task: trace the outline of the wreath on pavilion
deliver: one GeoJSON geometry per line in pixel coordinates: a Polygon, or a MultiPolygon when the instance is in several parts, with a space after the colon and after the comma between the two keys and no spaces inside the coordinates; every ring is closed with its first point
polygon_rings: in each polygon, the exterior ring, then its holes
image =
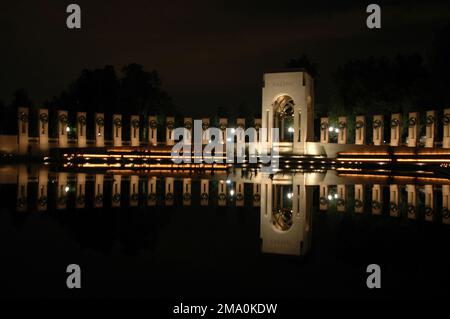
{"type": "Polygon", "coordinates": [[[442,118],[443,123],[445,126],[449,125],[450,121],[450,114],[446,113],[443,117],[443,120],[442,118]]]}
{"type": "Polygon", "coordinates": [[[174,122],[172,121],[168,121],[166,125],[167,127],[167,129],[172,130],[173,130],[174,126],[174,122]]]}
{"type": "Polygon", "coordinates": [[[326,122],[323,122],[320,124],[321,130],[327,130],[329,126],[330,125],[326,122]]]}
{"type": "Polygon", "coordinates": [[[320,200],[320,205],[327,205],[328,203],[328,199],[325,197],[320,197],[320,198],[319,202],[320,200]]]}
{"type": "Polygon", "coordinates": [[[122,120],[118,117],[116,118],[115,118],[113,122],[116,127],[119,128],[122,126],[122,120]]]}
{"type": "Polygon", "coordinates": [[[415,206],[410,204],[408,206],[407,212],[408,210],[408,214],[413,215],[411,214],[415,214],[416,210],[415,206]]]}
{"type": "Polygon", "coordinates": [[[201,200],[208,200],[209,198],[209,194],[205,192],[201,194],[201,200]]]}
{"type": "Polygon", "coordinates": [[[60,114],[58,118],[59,122],[63,125],[66,125],[68,123],[68,119],[67,115],[63,113],[64,114],[60,114]]]}
{"type": "Polygon", "coordinates": [[[259,193],[255,193],[253,196],[253,200],[256,201],[260,201],[261,197],[259,193]]]}
{"type": "Polygon", "coordinates": [[[136,129],[139,128],[140,123],[139,119],[133,119],[131,122],[132,127],[136,129]]]}
{"type": "Polygon", "coordinates": [[[28,121],[28,114],[24,112],[21,112],[19,115],[19,120],[23,123],[29,122],[28,121]]]}
{"type": "Polygon", "coordinates": [[[356,129],[360,129],[364,127],[364,122],[362,120],[358,120],[357,122],[356,120],[356,129]]]}
{"type": "Polygon", "coordinates": [[[149,126],[151,129],[155,129],[157,128],[157,124],[156,120],[150,120],[149,125],[149,126]]]}
{"type": "Polygon", "coordinates": [[[209,123],[205,122],[202,123],[202,128],[203,130],[207,130],[209,127],[209,123]]]}
{"type": "Polygon", "coordinates": [[[101,127],[103,127],[105,123],[104,122],[104,118],[102,117],[97,117],[96,120],[97,125],[101,127]]]}
{"type": "Polygon", "coordinates": [[[415,117],[411,117],[410,119],[409,117],[408,123],[409,127],[414,127],[416,125],[417,121],[415,117]]]}
{"type": "Polygon", "coordinates": [[[46,206],[47,204],[47,197],[45,196],[40,196],[38,200],[38,205],[42,207],[46,206]]]}
{"type": "Polygon", "coordinates": [[[157,197],[155,193],[149,193],[148,196],[148,200],[152,201],[156,201],[157,197]]]}
{"type": "Polygon", "coordinates": [[[376,201],[372,201],[372,207],[374,210],[378,210],[381,209],[381,204],[380,202],[375,200],[376,201]]]}
{"type": "Polygon", "coordinates": [[[39,118],[40,122],[43,124],[49,123],[48,122],[48,114],[46,113],[40,113],[39,118]]]}
{"type": "Polygon", "coordinates": [[[382,124],[381,120],[377,119],[375,120],[374,120],[373,124],[373,128],[376,129],[380,128],[381,126],[382,128],[382,124]]]}
{"type": "Polygon", "coordinates": [[[359,199],[355,199],[355,203],[354,207],[357,208],[361,208],[363,206],[363,202],[359,199]]]}
{"type": "Polygon", "coordinates": [[[430,116],[429,114],[426,118],[426,124],[428,127],[434,124],[435,122],[435,118],[434,116],[430,114],[430,116]]]}
{"type": "Polygon", "coordinates": [[[399,126],[400,124],[400,123],[399,119],[395,119],[397,118],[391,120],[391,128],[395,128],[399,126]]]}
{"type": "Polygon", "coordinates": [[[432,216],[433,214],[433,208],[429,206],[426,206],[425,209],[425,215],[428,216],[432,216]]]}
{"type": "Polygon", "coordinates": [[[192,122],[191,121],[187,121],[184,123],[184,127],[189,130],[191,130],[192,126],[192,122]]]}
{"type": "Polygon", "coordinates": [[[121,194],[119,193],[115,193],[112,198],[112,200],[115,204],[116,203],[120,202],[121,198],[121,194]]]}
{"type": "Polygon", "coordinates": [[[390,211],[394,213],[397,213],[398,211],[398,206],[395,202],[391,202],[390,205],[390,211]]]}
{"type": "Polygon", "coordinates": [[[85,116],[83,115],[82,115],[78,117],[78,121],[81,126],[85,126],[87,121],[85,116]]]}

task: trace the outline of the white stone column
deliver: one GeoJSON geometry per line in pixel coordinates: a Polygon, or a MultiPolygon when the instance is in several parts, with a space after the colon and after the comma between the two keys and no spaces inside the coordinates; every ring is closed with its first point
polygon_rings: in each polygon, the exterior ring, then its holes
{"type": "Polygon", "coordinates": [[[383,190],[380,184],[374,184],[372,188],[372,214],[376,215],[380,215],[382,213],[383,201],[383,190]]]}
{"type": "Polygon", "coordinates": [[[57,112],[58,116],[58,146],[62,148],[67,147],[68,147],[68,135],[69,131],[68,122],[68,112],[66,111],[60,110],[57,112]]]}
{"type": "Polygon", "coordinates": [[[202,144],[205,145],[209,143],[210,135],[209,129],[210,125],[210,119],[208,118],[203,118],[202,121],[202,144]]]}
{"type": "Polygon", "coordinates": [[[174,178],[172,177],[166,177],[165,182],[165,205],[168,206],[172,206],[174,203],[174,178]]]}
{"type": "Polygon", "coordinates": [[[366,129],[365,116],[356,116],[355,123],[355,144],[358,145],[364,145],[366,142],[366,129]]]}
{"type": "Polygon", "coordinates": [[[354,207],[355,213],[363,213],[364,211],[364,185],[362,184],[355,184],[354,187],[355,195],[354,193],[355,198],[355,202],[354,207]]]}
{"type": "Polygon", "coordinates": [[[192,118],[190,117],[185,117],[184,120],[185,135],[184,143],[189,145],[192,144],[192,133],[193,125],[192,118]]]}
{"type": "Polygon", "coordinates": [[[166,120],[166,145],[167,145],[171,146],[175,144],[174,142],[173,131],[175,127],[175,121],[174,117],[167,117],[166,120]]]}
{"type": "Polygon", "coordinates": [[[153,176],[148,178],[147,197],[147,205],[151,206],[155,206],[157,202],[157,180],[155,176],[153,176]]]}
{"type": "Polygon", "coordinates": [[[27,168],[25,165],[21,165],[18,167],[17,188],[17,194],[16,209],[18,212],[22,212],[27,211],[28,203],[27,205],[28,199],[28,173],[27,168]]]}
{"type": "Polygon", "coordinates": [[[77,125],[76,123],[77,131],[77,143],[78,147],[86,147],[87,145],[87,140],[86,136],[87,132],[87,123],[86,112],[77,112],[77,125]]]}
{"type": "Polygon", "coordinates": [[[56,208],[62,210],[62,209],[66,209],[67,203],[67,194],[70,189],[69,185],[68,184],[68,180],[67,176],[68,174],[64,172],[60,172],[57,176],[57,191],[56,208]]]}
{"type": "Polygon", "coordinates": [[[450,148],[450,108],[446,108],[448,109],[444,109],[444,113],[442,121],[443,121],[443,143],[442,141],[443,148],[450,148]]]}
{"type": "Polygon", "coordinates": [[[419,132],[419,113],[417,112],[411,112],[409,113],[408,124],[408,141],[407,146],[410,147],[417,147],[420,139],[419,132]]]}
{"type": "Polygon", "coordinates": [[[136,147],[140,146],[140,123],[139,116],[137,115],[132,115],[130,118],[130,145],[134,147],[136,147]]]}
{"type": "Polygon", "coordinates": [[[104,147],[105,145],[104,128],[105,122],[104,113],[96,113],[95,116],[95,143],[96,147],[104,147]]]}
{"type": "Polygon", "coordinates": [[[412,219],[416,219],[417,217],[417,197],[416,186],[411,184],[407,185],[406,184],[407,198],[407,203],[408,207],[407,210],[408,218],[412,219]]]}
{"type": "Polygon", "coordinates": [[[260,207],[261,197],[261,184],[257,182],[256,182],[254,183],[253,184],[253,194],[252,201],[253,207],[260,207]]]}
{"type": "Polygon", "coordinates": [[[435,138],[437,129],[436,120],[436,111],[432,110],[426,112],[426,132],[425,147],[430,148],[434,147],[435,138]]]}
{"type": "Polygon", "coordinates": [[[396,217],[400,216],[399,205],[399,186],[397,185],[390,185],[390,216],[395,217],[396,217]]]}
{"type": "Polygon", "coordinates": [[[391,133],[390,140],[390,146],[399,146],[401,143],[401,125],[402,127],[401,118],[401,114],[399,113],[393,113],[395,114],[391,114],[391,118],[390,129],[391,133]]]}
{"type": "Polygon", "coordinates": [[[148,135],[149,145],[156,146],[157,146],[157,120],[156,116],[149,116],[148,121],[149,119],[149,128],[148,135]]]}
{"type": "Polygon", "coordinates": [[[99,208],[99,207],[103,207],[104,191],[104,175],[102,174],[95,174],[94,189],[94,207],[99,208]]]}
{"type": "Polygon", "coordinates": [[[137,175],[131,175],[130,178],[130,187],[129,191],[130,199],[130,206],[132,206],[133,207],[138,205],[139,199],[139,176],[137,175]]]}
{"type": "Polygon", "coordinates": [[[237,181],[235,185],[236,199],[236,206],[239,207],[243,207],[244,205],[244,183],[240,181],[237,181]]]}
{"type": "Polygon", "coordinates": [[[121,184],[122,176],[120,175],[115,175],[117,174],[113,175],[112,192],[112,207],[120,207],[121,203],[121,184]]]}
{"type": "Polygon", "coordinates": [[[320,121],[320,143],[329,143],[329,118],[327,117],[322,117],[320,121]]]}
{"type": "Polygon", "coordinates": [[[328,185],[326,184],[320,184],[319,187],[320,196],[319,203],[319,209],[323,211],[329,210],[328,209],[329,200],[328,195],[328,185]]]}
{"type": "Polygon", "coordinates": [[[40,152],[45,154],[48,152],[49,146],[49,120],[48,109],[39,109],[38,123],[39,141],[39,148],[40,152]]]}
{"type": "Polygon", "coordinates": [[[442,217],[442,222],[445,224],[450,224],[450,185],[442,185],[442,209],[441,213],[442,217]]]}
{"type": "Polygon", "coordinates": [[[86,196],[85,188],[86,184],[86,174],[82,173],[77,173],[76,176],[76,208],[85,208],[86,196]]]}
{"type": "Polygon", "coordinates": [[[434,205],[434,194],[433,185],[426,185],[424,186],[425,200],[425,220],[428,221],[433,221],[434,217],[435,208],[434,205]]]}
{"type": "Polygon", "coordinates": [[[209,180],[207,179],[201,179],[201,184],[200,198],[201,198],[200,202],[201,206],[207,206],[209,203],[209,180]]]}
{"type": "Polygon", "coordinates": [[[339,128],[338,135],[338,144],[347,144],[348,137],[347,130],[348,130],[347,125],[347,117],[339,117],[338,120],[338,130],[339,128]]]}
{"type": "Polygon", "coordinates": [[[245,143],[245,119],[243,118],[237,118],[236,125],[237,125],[237,129],[239,129],[237,132],[237,143],[245,143]]]}
{"type": "Polygon", "coordinates": [[[112,127],[113,133],[112,131],[113,145],[115,147],[121,147],[122,145],[122,115],[118,114],[114,114],[113,117],[113,123],[112,127]]]}
{"type": "Polygon", "coordinates": [[[384,123],[384,119],[383,115],[374,115],[373,120],[373,144],[377,146],[382,145],[384,140],[384,128],[383,130],[384,123]]]}
{"type": "Polygon", "coordinates": [[[226,206],[227,202],[227,186],[225,181],[224,180],[220,180],[218,183],[218,206],[226,206]]]}
{"type": "Polygon", "coordinates": [[[18,146],[19,154],[26,154],[28,150],[29,140],[29,109],[25,107],[19,107],[18,110],[18,146]]]}
{"type": "Polygon", "coordinates": [[[337,185],[337,209],[338,212],[345,212],[347,209],[347,196],[346,185],[342,184],[341,185],[337,185]]]}
{"type": "Polygon", "coordinates": [[[48,206],[48,168],[46,167],[41,167],[39,168],[38,177],[38,211],[46,211],[48,206]]]}
{"type": "Polygon", "coordinates": [[[191,179],[189,178],[184,178],[183,181],[183,205],[186,206],[190,206],[191,204],[192,198],[191,179]]]}

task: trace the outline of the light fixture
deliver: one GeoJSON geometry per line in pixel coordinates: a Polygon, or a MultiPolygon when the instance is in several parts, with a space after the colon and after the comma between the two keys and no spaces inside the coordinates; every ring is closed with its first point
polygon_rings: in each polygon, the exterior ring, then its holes
{"type": "Polygon", "coordinates": [[[70,188],[69,186],[66,186],[64,190],[65,190],[66,193],[69,192],[70,188]]]}
{"type": "Polygon", "coordinates": [[[293,133],[294,133],[294,128],[293,127],[289,127],[288,130],[288,132],[293,133]]]}
{"type": "Polygon", "coordinates": [[[293,193],[288,193],[287,196],[288,199],[292,199],[293,195],[293,193]]]}
{"type": "Polygon", "coordinates": [[[332,200],[333,196],[332,198],[332,195],[328,195],[328,200],[332,200]]]}
{"type": "Polygon", "coordinates": [[[334,127],[332,126],[330,126],[328,130],[331,132],[334,131],[334,127]]]}
{"type": "Polygon", "coordinates": [[[70,132],[70,127],[68,125],[66,128],[66,132],[70,132]]]}
{"type": "Polygon", "coordinates": [[[230,195],[233,196],[234,196],[234,190],[230,190],[230,195]]]}
{"type": "Polygon", "coordinates": [[[339,133],[339,128],[335,128],[335,132],[338,133],[339,133]]]}
{"type": "Polygon", "coordinates": [[[338,194],[334,194],[334,198],[337,199],[338,198],[338,194]]]}

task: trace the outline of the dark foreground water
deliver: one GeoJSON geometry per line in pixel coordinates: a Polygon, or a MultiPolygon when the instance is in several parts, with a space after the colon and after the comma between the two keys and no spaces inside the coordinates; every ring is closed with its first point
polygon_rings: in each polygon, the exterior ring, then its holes
{"type": "MultiPolygon", "coordinates": [[[[105,175],[101,206],[95,208],[95,181],[89,173],[85,181],[84,201],[78,200],[76,172],[69,173],[67,194],[64,208],[58,207],[58,173],[49,172],[45,202],[42,198],[40,174],[28,169],[26,194],[20,184],[24,177],[17,176],[15,181],[8,178],[10,171],[4,171],[1,184],[0,239],[0,292],[5,297],[130,297],[175,298],[187,297],[216,298],[234,297],[257,298],[446,298],[450,297],[450,225],[446,225],[439,213],[442,202],[441,186],[435,184],[435,213],[429,222],[425,220],[424,195],[419,184],[417,198],[417,215],[412,219],[406,207],[407,195],[400,184],[399,217],[392,217],[389,210],[389,184],[381,184],[384,198],[379,215],[373,213],[371,199],[372,184],[363,184],[366,191],[363,213],[355,213],[352,184],[347,184],[346,209],[342,212],[337,212],[334,185],[330,185],[330,197],[328,210],[319,210],[320,200],[319,185],[308,185],[313,196],[303,198],[310,209],[309,231],[293,241],[310,242],[310,248],[296,254],[289,254],[264,251],[263,243],[266,239],[261,220],[264,213],[261,207],[255,206],[251,183],[245,183],[244,207],[236,207],[236,199],[229,193],[236,181],[231,182],[227,191],[227,204],[219,207],[217,196],[213,195],[221,181],[210,179],[210,198],[207,206],[200,206],[200,182],[192,177],[192,196],[190,205],[183,205],[183,179],[174,178],[174,205],[167,205],[164,195],[164,176],[157,175],[156,206],[149,206],[147,201],[146,176],[140,176],[136,208],[132,202],[128,176],[121,176],[121,199],[113,203],[114,179],[105,175]],[[70,264],[79,264],[82,271],[82,289],[69,290],[66,286],[66,267],[70,264]],[[366,267],[370,264],[379,264],[382,271],[382,289],[371,290],[366,287],[366,267]]],[[[290,225],[292,215],[285,218],[281,226],[290,225]]],[[[273,194],[275,189],[261,197],[261,202],[273,194]]],[[[294,186],[285,183],[288,194],[294,186]]]]}

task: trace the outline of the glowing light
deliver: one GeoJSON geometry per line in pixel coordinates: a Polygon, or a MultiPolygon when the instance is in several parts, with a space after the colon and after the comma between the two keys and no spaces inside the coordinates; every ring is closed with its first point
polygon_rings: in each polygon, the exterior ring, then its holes
{"type": "Polygon", "coordinates": [[[231,180],[227,180],[226,182],[227,184],[231,184],[231,180]]]}
{"type": "Polygon", "coordinates": [[[333,196],[332,198],[332,195],[328,195],[328,200],[332,200],[333,196]]]}
{"type": "Polygon", "coordinates": [[[236,128],[231,128],[231,133],[234,134],[236,130],[234,129],[236,128]]]}
{"type": "Polygon", "coordinates": [[[338,198],[338,194],[334,194],[334,198],[337,199],[338,198]]]}
{"type": "Polygon", "coordinates": [[[66,128],[66,132],[70,132],[70,127],[67,126],[66,128]]]}
{"type": "Polygon", "coordinates": [[[335,128],[335,132],[338,133],[339,133],[339,128],[335,128]]]}
{"type": "Polygon", "coordinates": [[[227,142],[231,142],[231,138],[227,138],[227,142]]]}
{"type": "Polygon", "coordinates": [[[331,132],[334,131],[334,127],[332,126],[330,126],[328,130],[331,132]]]}
{"type": "Polygon", "coordinates": [[[230,193],[231,196],[234,196],[234,192],[235,194],[234,190],[231,190],[230,193]]]}
{"type": "Polygon", "coordinates": [[[288,199],[292,199],[293,195],[293,193],[288,193],[287,196],[288,199]]]}
{"type": "Polygon", "coordinates": [[[69,186],[66,186],[64,189],[66,193],[69,192],[70,188],[69,186]]]}
{"type": "Polygon", "coordinates": [[[289,127],[288,130],[288,132],[293,133],[294,133],[294,128],[293,127],[289,127]]]}

